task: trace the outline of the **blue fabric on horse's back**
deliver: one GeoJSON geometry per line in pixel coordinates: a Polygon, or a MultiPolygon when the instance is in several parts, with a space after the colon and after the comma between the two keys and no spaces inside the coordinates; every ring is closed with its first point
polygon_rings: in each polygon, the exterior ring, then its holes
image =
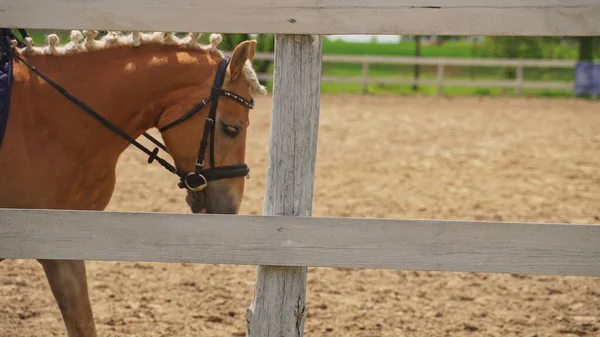
{"type": "Polygon", "coordinates": [[[10,39],[6,36],[2,36],[5,43],[0,44],[0,144],[1,146],[7,124],[11,93],[12,73],[13,63],[12,50],[10,47],[10,39]]]}
{"type": "Polygon", "coordinates": [[[578,62],[575,69],[575,86],[574,90],[576,96],[585,95],[589,95],[593,94],[600,95],[600,64],[596,64],[592,62],[578,62]]]}

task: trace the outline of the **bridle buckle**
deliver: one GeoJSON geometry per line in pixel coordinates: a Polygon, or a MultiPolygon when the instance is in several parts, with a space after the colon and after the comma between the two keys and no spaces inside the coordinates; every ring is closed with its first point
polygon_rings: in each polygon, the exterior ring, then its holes
{"type": "Polygon", "coordinates": [[[189,190],[195,192],[201,191],[205,189],[207,187],[208,183],[207,179],[201,174],[200,174],[196,172],[190,172],[183,181],[185,187],[189,190]],[[201,179],[195,183],[200,183],[198,185],[193,183],[193,181],[191,185],[189,179],[191,177],[197,178],[201,179]]]}

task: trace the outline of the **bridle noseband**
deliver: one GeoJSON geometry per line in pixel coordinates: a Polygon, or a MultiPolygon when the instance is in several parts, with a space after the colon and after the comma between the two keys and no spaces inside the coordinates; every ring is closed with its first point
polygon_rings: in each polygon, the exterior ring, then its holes
{"type": "MultiPolygon", "coordinates": [[[[185,172],[176,168],[158,155],[159,149],[150,150],[125,133],[49,78],[14,52],[13,56],[18,59],[60,93],[76,105],[96,119],[109,129],[117,134],[142,151],[149,155],[148,163],[157,162],[169,171],[180,177],[179,187],[194,192],[204,191],[210,181],[248,176],[250,170],[246,163],[242,164],[216,167],[214,157],[214,141],[217,107],[220,96],[228,97],[250,109],[254,108],[254,99],[249,101],[234,93],[222,89],[230,59],[228,56],[221,60],[217,70],[210,96],[203,100],[180,118],[159,129],[161,133],[180,124],[190,118],[210,102],[210,110],[205,123],[203,135],[194,172],[185,172]],[[204,159],[209,141],[210,135],[210,164],[209,168],[204,168],[204,159]]],[[[167,153],[169,153],[166,146],[144,131],[144,136],[167,153]]],[[[17,45],[21,47],[25,44],[17,38],[9,29],[3,29],[1,33],[17,41],[17,45]]],[[[24,30],[20,30],[22,37],[26,38],[27,34],[24,30]]]]}

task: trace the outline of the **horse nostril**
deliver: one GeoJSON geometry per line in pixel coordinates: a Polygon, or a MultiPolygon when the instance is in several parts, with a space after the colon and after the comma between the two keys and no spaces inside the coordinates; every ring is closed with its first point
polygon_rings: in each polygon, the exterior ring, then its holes
{"type": "Polygon", "coordinates": [[[197,214],[198,213],[206,213],[205,205],[204,200],[204,195],[200,196],[198,194],[194,193],[188,193],[185,199],[192,212],[193,213],[197,214]]]}

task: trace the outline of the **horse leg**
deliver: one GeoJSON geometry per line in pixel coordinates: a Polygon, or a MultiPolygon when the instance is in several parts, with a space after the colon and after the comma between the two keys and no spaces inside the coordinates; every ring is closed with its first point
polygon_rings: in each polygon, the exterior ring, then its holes
{"type": "Polygon", "coordinates": [[[42,264],[48,280],[51,289],[62,315],[69,337],[97,337],[93,314],[91,308],[88,292],[85,266],[84,261],[60,260],[37,260],[42,264]]]}

